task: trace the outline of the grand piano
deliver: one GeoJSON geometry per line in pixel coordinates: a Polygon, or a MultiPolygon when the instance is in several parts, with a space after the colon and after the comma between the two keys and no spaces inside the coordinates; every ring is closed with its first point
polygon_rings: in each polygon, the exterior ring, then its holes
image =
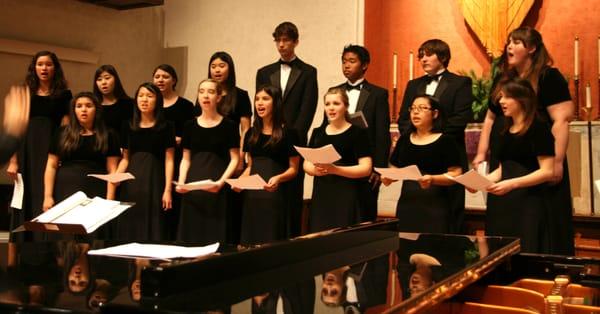
{"type": "Polygon", "coordinates": [[[71,241],[0,244],[0,313],[270,313],[568,313],[572,308],[583,309],[590,313],[599,312],[600,260],[570,257],[521,254],[518,239],[497,237],[398,233],[395,219],[384,219],[376,222],[322,232],[284,241],[249,247],[221,245],[216,254],[201,258],[164,260],[130,259],[86,255],[87,250],[113,246],[121,243],[101,240],[83,242],[71,241]],[[517,312],[497,312],[512,309],[517,312]]]}

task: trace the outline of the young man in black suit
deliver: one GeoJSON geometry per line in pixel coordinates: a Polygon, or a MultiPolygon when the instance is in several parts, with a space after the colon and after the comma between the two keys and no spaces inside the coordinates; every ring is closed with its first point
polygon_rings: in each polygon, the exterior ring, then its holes
{"type": "MultiPolygon", "coordinates": [[[[312,123],[317,105],[318,97],[317,71],[315,67],[305,63],[296,56],[295,49],[299,42],[299,35],[297,27],[292,22],[283,22],[276,27],[272,35],[277,49],[280,55],[279,61],[263,67],[257,71],[256,80],[256,88],[268,84],[278,87],[282,92],[282,101],[286,126],[295,130],[298,134],[301,146],[307,146],[307,133],[312,123]]],[[[290,187],[292,191],[291,198],[290,236],[300,235],[303,192],[304,173],[300,170],[297,176],[291,183],[290,187]]]]}
{"type": "MultiPolygon", "coordinates": [[[[461,156],[461,165],[464,172],[468,170],[468,166],[464,136],[464,130],[472,115],[471,105],[474,99],[472,92],[472,82],[470,78],[457,75],[447,70],[451,55],[449,45],[440,39],[432,39],[426,41],[419,47],[418,54],[419,61],[426,75],[409,81],[405,90],[398,125],[401,135],[408,130],[410,123],[410,114],[408,109],[417,95],[425,93],[432,96],[438,100],[443,110],[443,133],[452,136],[457,143],[461,156]]],[[[451,188],[454,196],[451,228],[453,233],[461,233],[464,216],[464,200],[465,196],[464,187],[460,185],[455,185],[451,188]]]]}
{"type": "MultiPolygon", "coordinates": [[[[349,45],[343,48],[342,61],[342,67],[343,75],[347,78],[346,82],[337,86],[346,89],[349,100],[348,112],[353,115],[362,112],[365,119],[372,153],[374,167],[387,167],[388,163],[391,141],[389,131],[390,121],[388,95],[388,90],[369,83],[364,77],[370,63],[370,54],[365,47],[357,45],[349,45]]],[[[376,220],[377,212],[377,201],[380,182],[378,173],[373,172],[369,180],[362,185],[359,197],[362,222],[376,220]]],[[[324,126],[327,122],[325,116],[323,123],[324,126]]],[[[360,121],[357,125],[364,127],[360,121]]]]}

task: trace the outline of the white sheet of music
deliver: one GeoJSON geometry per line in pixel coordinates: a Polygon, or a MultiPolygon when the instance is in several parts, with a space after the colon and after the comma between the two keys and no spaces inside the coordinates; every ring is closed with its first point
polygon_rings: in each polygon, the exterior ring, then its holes
{"type": "Polygon", "coordinates": [[[381,168],[375,167],[375,171],[381,174],[382,178],[388,178],[394,180],[412,180],[416,181],[422,177],[422,175],[420,171],[416,165],[410,165],[405,167],[399,168],[381,168]]]}
{"type": "Polygon", "coordinates": [[[594,181],[595,185],[595,186],[598,192],[600,193],[600,180],[596,180],[594,181]]]}
{"type": "Polygon", "coordinates": [[[116,183],[128,180],[135,179],[135,178],[131,173],[127,172],[123,173],[103,174],[88,174],[88,176],[94,177],[102,180],[107,182],[116,183]]]}
{"type": "Polygon", "coordinates": [[[83,192],[79,191],[69,197],[48,210],[31,221],[43,223],[68,224],[75,224],[82,225],[86,230],[89,234],[94,231],[105,223],[116,217],[131,206],[131,203],[122,203],[118,201],[108,200],[98,197],[90,199],[83,192]]]}
{"type": "Polygon", "coordinates": [[[294,146],[294,147],[304,159],[309,161],[314,164],[331,164],[341,159],[341,157],[332,144],[329,144],[319,148],[313,148],[294,146]]]}
{"type": "Polygon", "coordinates": [[[175,185],[180,188],[191,191],[198,190],[204,190],[209,189],[218,185],[215,181],[208,179],[206,180],[197,181],[193,182],[189,182],[182,185],[177,184],[177,182],[174,182],[175,185]]]}
{"type": "Polygon", "coordinates": [[[237,179],[227,179],[226,182],[235,188],[250,190],[263,190],[265,185],[267,184],[261,176],[256,174],[249,176],[241,177],[237,179]]]}
{"type": "Polygon", "coordinates": [[[17,179],[18,180],[14,181],[13,196],[11,202],[10,207],[18,209],[22,209],[22,206],[24,194],[24,185],[22,175],[21,173],[17,173],[17,179]]]}
{"type": "Polygon", "coordinates": [[[209,255],[215,253],[219,246],[218,242],[206,246],[198,247],[186,247],[170,245],[148,244],[132,243],[101,249],[88,251],[87,254],[92,255],[98,255],[128,258],[139,258],[162,259],[167,260],[177,258],[194,258],[209,255]]]}
{"type": "Polygon", "coordinates": [[[467,187],[475,190],[484,191],[494,183],[486,178],[480,174],[476,170],[472,169],[462,175],[455,177],[450,176],[445,174],[446,177],[463,185],[467,187]]]}

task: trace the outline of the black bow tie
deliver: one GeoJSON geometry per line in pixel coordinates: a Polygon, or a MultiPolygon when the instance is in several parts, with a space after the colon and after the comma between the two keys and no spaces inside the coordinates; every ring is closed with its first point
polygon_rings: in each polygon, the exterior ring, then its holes
{"type": "Polygon", "coordinates": [[[431,82],[435,80],[435,81],[439,81],[440,77],[442,76],[443,72],[438,74],[432,75],[427,75],[425,78],[426,84],[430,84],[431,82]]]}
{"type": "Polygon", "coordinates": [[[345,87],[347,91],[351,91],[351,90],[355,89],[359,91],[361,90],[362,84],[362,83],[356,85],[352,85],[348,83],[347,84],[346,82],[345,87]]]}
{"type": "Polygon", "coordinates": [[[281,59],[278,61],[280,65],[286,65],[291,67],[294,60],[289,61],[285,61],[281,59]]]}

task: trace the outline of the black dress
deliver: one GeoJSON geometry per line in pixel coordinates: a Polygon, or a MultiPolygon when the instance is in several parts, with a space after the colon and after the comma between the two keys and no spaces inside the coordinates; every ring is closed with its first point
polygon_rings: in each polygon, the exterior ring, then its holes
{"type": "MultiPolygon", "coordinates": [[[[282,183],[274,193],[263,190],[249,190],[243,191],[244,196],[241,238],[241,244],[258,244],[287,238],[287,220],[288,208],[286,200],[287,183],[282,183]]],[[[289,157],[299,156],[293,145],[298,145],[298,137],[293,130],[284,129],[283,136],[277,144],[265,146],[271,137],[271,135],[260,134],[257,143],[249,146],[249,140],[253,130],[247,131],[244,141],[244,151],[250,154],[252,161],[251,175],[259,174],[267,183],[271,177],[282,173],[289,168],[289,157]]]]}
{"type": "Polygon", "coordinates": [[[135,179],[122,182],[121,186],[120,201],[137,203],[117,218],[116,239],[144,241],[149,240],[162,240],[163,236],[162,232],[164,220],[164,212],[162,208],[162,197],[165,186],[165,162],[166,150],[175,146],[174,128],[171,123],[166,122],[151,128],[140,128],[133,130],[128,123],[123,125],[122,148],[127,149],[129,154],[129,163],[126,171],[132,173],[135,179]]]}
{"type": "MultiPolygon", "coordinates": [[[[32,95],[31,99],[29,121],[29,126],[18,153],[18,157],[19,173],[23,175],[24,189],[24,193],[22,210],[16,209],[12,209],[11,223],[11,230],[23,224],[24,221],[28,221],[42,213],[42,208],[44,196],[44,186],[43,181],[50,143],[53,135],[59,126],[63,117],[68,114],[69,105],[72,95],[70,90],[66,90],[55,96],[46,96],[32,95]]],[[[17,240],[23,240],[30,237],[30,234],[24,233],[15,234],[11,233],[11,242],[17,240]]],[[[40,239],[44,236],[38,233],[33,238],[40,239]]]]}
{"type": "MultiPolygon", "coordinates": [[[[171,122],[175,128],[175,137],[182,137],[184,126],[187,121],[194,118],[194,106],[192,102],[182,97],[178,97],[175,103],[168,107],[164,107],[163,111],[166,120],[171,122]]],[[[181,195],[177,193],[173,193],[172,203],[173,209],[165,213],[167,223],[164,224],[165,228],[164,232],[167,240],[174,240],[177,232],[177,224],[179,220],[179,216],[181,203],[181,195]]],[[[174,162],[175,167],[174,172],[174,178],[178,178],[179,168],[183,151],[181,145],[176,145],[175,149],[174,162]]]]}
{"type": "Polygon", "coordinates": [[[102,117],[107,129],[112,130],[120,137],[121,127],[125,121],[131,120],[133,113],[133,109],[134,103],[132,99],[128,98],[118,99],[114,104],[102,106],[102,117]]]}
{"type": "MultiPolygon", "coordinates": [[[[196,120],[189,121],[185,124],[182,140],[182,148],[190,150],[190,165],[185,182],[191,182],[209,179],[216,181],[220,179],[230,162],[230,149],[239,147],[240,138],[238,130],[232,121],[224,118],[218,125],[210,128],[205,128],[199,125],[196,120]]],[[[205,191],[191,191],[183,195],[177,239],[181,241],[191,241],[201,244],[206,244],[216,242],[224,242],[226,238],[226,212],[228,187],[224,186],[217,194],[205,191]]]]}
{"type": "MultiPolygon", "coordinates": [[[[574,255],[574,235],[572,219],[573,211],[569,179],[568,163],[567,163],[566,155],[563,164],[563,176],[561,181],[557,184],[548,186],[548,195],[544,199],[546,205],[548,216],[547,220],[549,243],[549,253],[560,255],[574,255]]],[[[550,125],[553,123],[547,111],[549,106],[571,100],[568,84],[557,68],[547,67],[540,74],[538,81],[538,89],[537,93],[538,103],[538,114],[541,119],[550,125]]],[[[497,150],[496,144],[498,135],[503,127],[504,119],[502,111],[498,103],[494,103],[490,100],[490,110],[495,113],[496,117],[490,138],[491,164],[491,169],[494,169],[497,164],[496,160],[497,150]]]]}
{"type": "Polygon", "coordinates": [[[65,130],[64,126],[55,136],[48,152],[59,157],[60,163],[56,173],[53,193],[55,204],[65,199],[77,191],[83,191],[88,197],[92,198],[96,196],[106,198],[106,182],[93,177],[89,177],[88,174],[107,174],[106,161],[107,157],[121,156],[118,140],[116,134],[110,130],[108,134],[108,144],[107,151],[104,153],[95,149],[96,139],[95,135],[81,136],[80,141],[76,149],[72,152],[68,154],[64,154],[59,151],[61,134],[65,130]]]}
{"type": "MultiPolygon", "coordinates": [[[[543,253],[547,252],[546,228],[551,228],[552,226],[547,225],[545,200],[547,196],[546,183],[530,187],[515,189],[504,195],[498,196],[488,193],[486,217],[486,234],[493,236],[513,236],[521,239],[521,248],[523,252],[536,253],[543,253]]],[[[502,180],[523,176],[539,169],[538,156],[554,156],[554,141],[548,125],[536,119],[526,132],[520,136],[507,131],[500,134],[498,146],[498,158],[502,168],[502,180]]]]}
{"type": "MultiPolygon", "coordinates": [[[[334,228],[348,226],[360,222],[360,215],[358,199],[359,186],[362,179],[354,179],[333,175],[326,175],[314,178],[311,209],[310,208],[309,228],[310,232],[316,232],[334,228]]],[[[366,130],[353,125],[345,131],[339,134],[331,135],[326,134],[326,126],[315,129],[309,142],[309,147],[316,148],[332,144],[342,158],[334,164],[338,166],[350,166],[357,165],[360,158],[371,156],[369,140],[366,130]]]]}
{"type": "MultiPolygon", "coordinates": [[[[396,215],[399,219],[399,230],[405,232],[448,233],[452,224],[451,213],[453,196],[447,186],[432,185],[427,189],[422,189],[417,181],[404,180],[402,184],[402,191],[396,207],[396,215]]],[[[443,135],[433,142],[425,145],[417,145],[411,142],[410,135],[400,137],[390,159],[390,163],[397,167],[405,167],[411,165],[417,165],[422,174],[438,175],[447,172],[449,167],[461,167],[460,154],[457,146],[453,138],[447,135],[443,135]]]]}

